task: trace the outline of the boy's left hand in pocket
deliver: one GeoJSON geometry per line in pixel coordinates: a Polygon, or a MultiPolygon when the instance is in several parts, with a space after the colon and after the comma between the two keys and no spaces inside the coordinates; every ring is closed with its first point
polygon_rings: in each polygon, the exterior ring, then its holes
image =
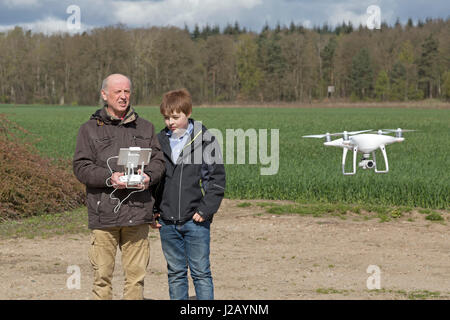
{"type": "Polygon", "coordinates": [[[154,214],[153,213],[152,222],[150,224],[151,228],[156,229],[160,229],[162,226],[158,221],[157,219],[160,217],[160,214],[158,213],[154,214]]]}
{"type": "Polygon", "coordinates": [[[197,222],[203,222],[205,221],[203,217],[198,213],[195,213],[193,217],[193,220],[197,222]]]}

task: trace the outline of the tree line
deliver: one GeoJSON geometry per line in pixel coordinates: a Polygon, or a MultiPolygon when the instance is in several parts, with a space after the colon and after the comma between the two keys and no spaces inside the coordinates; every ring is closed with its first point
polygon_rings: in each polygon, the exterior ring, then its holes
{"type": "Polygon", "coordinates": [[[128,28],[122,25],[97,28],[81,34],[56,34],[48,35],[26,31],[19,27],[0,34],[0,103],[20,103],[90,105],[97,104],[102,80],[110,73],[122,73],[131,77],[133,84],[133,103],[143,105],[158,104],[163,92],[183,87],[190,91],[196,103],[247,102],[303,102],[322,101],[329,98],[357,101],[405,101],[429,98],[450,99],[450,19],[429,19],[413,24],[411,18],[404,26],[398,20],[392,27],[383,22],[381,29],[370,30],[362,25],[357,27],[345,22],[333,28],[326,25],[309,29],[292,23],[288,26],[277,25],[272,28],[266,24],[260,32],[248,31],[237,23],[222,28],[208,25],[201,28],[196,25],[193,29],[172,27],[128,28]]]}

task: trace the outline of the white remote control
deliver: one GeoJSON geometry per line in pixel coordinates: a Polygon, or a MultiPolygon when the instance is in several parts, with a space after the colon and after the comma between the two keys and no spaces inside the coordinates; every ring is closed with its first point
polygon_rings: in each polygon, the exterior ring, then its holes
{"type": "Polygon", "coordinates": [[[144,176],[138,175],[132,174],[134,175],[127,175],[121,176],[119,177],[119,181],[122,182],[127,183],[127,185],[137,185],[142,184],[144,180],[144,176]]]}

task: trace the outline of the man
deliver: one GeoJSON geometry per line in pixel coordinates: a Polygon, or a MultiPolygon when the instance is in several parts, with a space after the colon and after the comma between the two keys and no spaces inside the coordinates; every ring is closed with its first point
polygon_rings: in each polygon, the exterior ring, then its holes
{"type": "Polygon", "coordinates": [[[112,74],[103,81],[101,95],[105,105],[94,113],[89,120],[80,127],[73,162],[74,175],[86,186],[89,227],[92,231],[89,258],[94,271],[93,299],[112,299],[112,280],[117,246],[122,252],[122,262],[125,274],[123,299],[143,299],[144,279],[149,260],[149,246],[148,239],[149,225],[152,221],[152,210],[154,202],[150,189],[159,182],[164,172],[164,158],[152,123],[139,117],[130,105],[131,83],[128,77],[120,74],[112,74]],[[126,183],[119,181],[120,176],[124,175],[122,166],[117,166],[117,158],[120,148],[134,147],[152,148],[150,163],[144,169],[144,180],[139,189],[126,189],[126,183]]]}

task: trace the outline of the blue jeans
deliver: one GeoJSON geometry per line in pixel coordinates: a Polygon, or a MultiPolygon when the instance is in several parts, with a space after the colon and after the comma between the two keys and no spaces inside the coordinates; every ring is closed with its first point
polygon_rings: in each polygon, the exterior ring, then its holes
{"type": "Polygon", "coordinates": [[[160,231],[160,235],[163,253],[167,262],[169,291],[170,299],[175,300],[188,300],[188,279],[187,275],[189,267],[194,285],[197,300],[214,300],[214,290],[210,267],[210,221],[200,223],[190,220],[182,225],[178,225],[159,219],[161,226],[160,231]]]}

